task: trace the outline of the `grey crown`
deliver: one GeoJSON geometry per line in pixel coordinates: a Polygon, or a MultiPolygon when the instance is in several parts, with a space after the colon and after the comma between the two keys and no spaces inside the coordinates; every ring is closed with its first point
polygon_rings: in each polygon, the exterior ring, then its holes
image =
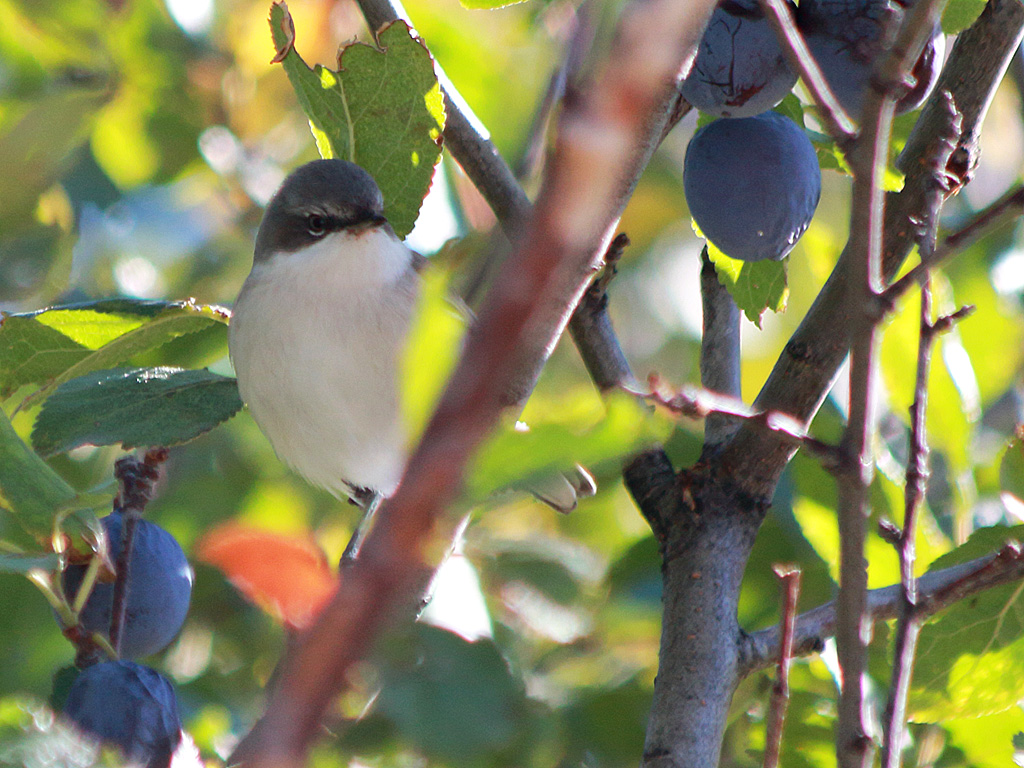
{"type": "Polygon", "coordinates": [[[312,244],[327,234],[360,225],[385,223],[382,195],[372,176],[355,163],[338,159],[325,159],[310,162],[293,171],[274,195],[265,211],[256,239],[254,257],[257,262],[268,259],[276,252],[295,252],[312,244]]]}

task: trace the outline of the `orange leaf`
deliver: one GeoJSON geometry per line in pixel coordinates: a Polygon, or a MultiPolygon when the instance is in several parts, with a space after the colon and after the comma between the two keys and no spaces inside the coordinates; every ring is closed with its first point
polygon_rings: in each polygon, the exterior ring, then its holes
{"type": "Polygon", "coordinates": [[[254,528],[236,523],[227,523],[208,532],[199,543],[198,556],[201,560],[221,570],[232,584],[249,600],[262,608],[291,628],[302,629],[316,617],[337,588],[338,578],[321,549],[309,537],[293,536],[254,528]]]}

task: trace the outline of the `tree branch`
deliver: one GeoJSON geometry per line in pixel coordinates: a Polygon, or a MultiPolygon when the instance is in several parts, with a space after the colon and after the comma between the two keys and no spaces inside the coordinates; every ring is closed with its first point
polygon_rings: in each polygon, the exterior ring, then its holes
{"type": "MultiPolygon", "coordinates": [[[[990,588],[1024,579],[1024,554],[1017,542],[1010,542],[999,551],[975,560],[927,573],[918,579],[918,609],[923,617],[929,617],[965,598],[990,588]]],[[[834,637],[836,625],[836,601],[831,601],[797,617],[794,640],[794,655],[803,656],[821,652],[827,639],[834,637]]],[[[742,642],[740,673],[741,677],[771,666],[777,661],[780,650],[780,633],[778,627],[771,627],[745,636],[742,642]]],[[[900,609],[903,587],[898,584],[868,592],[866,617],[871,621],[896,619],[900,609]]]]}
{"type": "MultiPolygon", "coordinates": [[[[740,338],[740,313],[738,307],[725,286],[719,281],[715,267],[711,261],[706,246],[702,249],[700,281],[703,313],[703,331],[701,339],[700,373],[703,389],[737,399],[741,397],[740,338]]],[[[708,412],[705,421],[705,450],[713,450],[726,442],[738,426],[734,420],[715,412],[708,412]]]]}

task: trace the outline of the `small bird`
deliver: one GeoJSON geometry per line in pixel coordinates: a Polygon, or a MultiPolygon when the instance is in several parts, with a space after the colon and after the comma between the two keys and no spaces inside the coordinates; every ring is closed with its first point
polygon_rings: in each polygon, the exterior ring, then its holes
{"type": "MultiPolygon", "coordinates": [[[[354,561],[378,504],[397,489],[406,462],[408,446],[400,405],[400,366],[421,284],[420,273],[428,261],[401,242],[384,216],[382,195],[372,176],[356,164],[337,158],[306,163],[290,174],[268,204],[256,237],[253,265],[237,299],[229,329],[229,349],[243,402],[281,460],[309,481],[359,505],[365,513],[343,556],[343,563],[354,561]]],[[[565,512],[575,506],[576,494],[592,493],[592,481],[583,469],[580,477],[532,490],[540,499],[565,512]]]]}

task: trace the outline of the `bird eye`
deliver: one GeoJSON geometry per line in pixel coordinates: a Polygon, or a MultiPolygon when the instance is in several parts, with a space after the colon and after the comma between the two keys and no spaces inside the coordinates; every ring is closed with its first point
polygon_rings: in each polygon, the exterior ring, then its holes
{"type": "Polygon", "coordinates": [[[327,223],[325,217],[317,214],[309,214],[306,219],[307,231],[314,237],[320,237],[325,235],[327,223]]]}

